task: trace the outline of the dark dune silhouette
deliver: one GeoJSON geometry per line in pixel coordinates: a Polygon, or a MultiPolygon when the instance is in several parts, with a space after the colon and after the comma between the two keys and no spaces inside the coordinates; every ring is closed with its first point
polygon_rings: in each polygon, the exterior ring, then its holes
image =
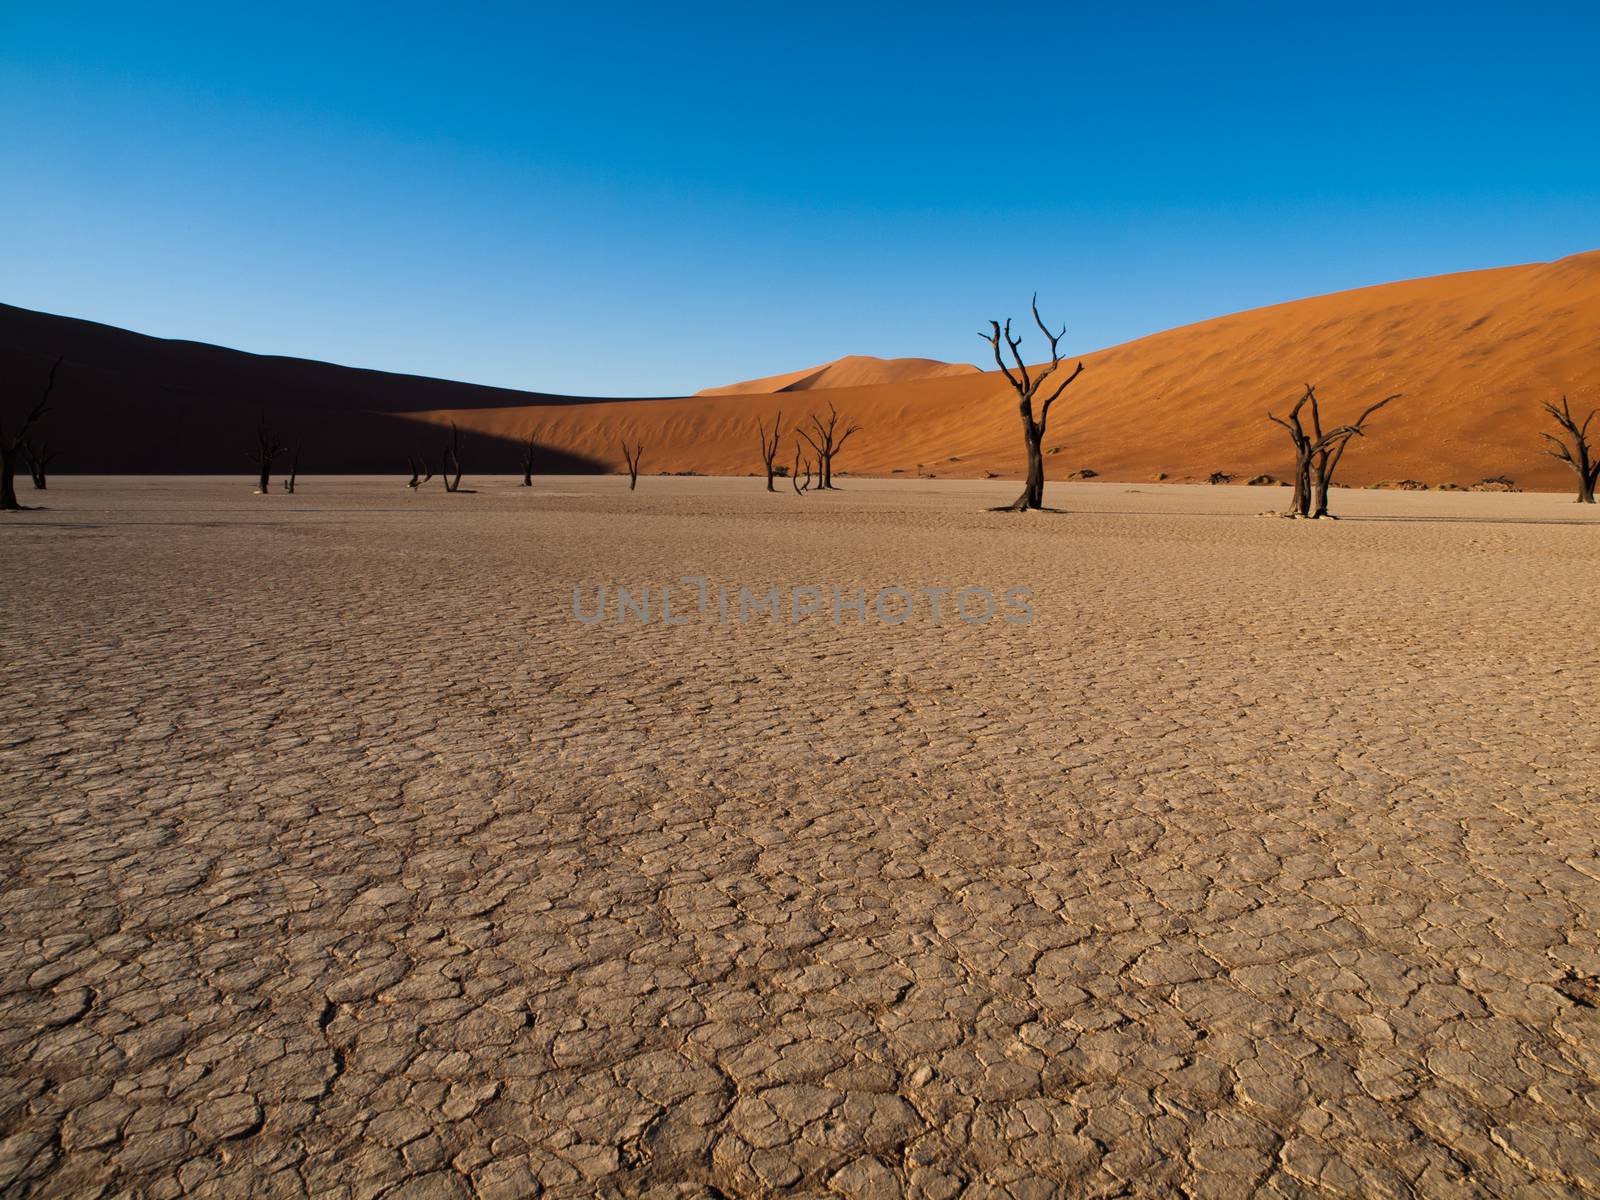
{"type": "MultiPolygon", "coordinates": [[[[64,450],[57,473],[246,473],[251,437],[262,413],[285,442],[305,441],[301,470],[310,473],[404,472],[408,454],[426,454],[437,468],[444,435],[439,426],[411,416],[426,411],[517,409],[600,402],[592,398],[555,396],[245,352],[197,342],[156,338],[97,323],[0,304],[0,370],[4,370],[6,411],[28,407],[57,356],[64,359],[44,434],[64,450]]],[[[464,455],[470,473],[509,473],[520,469],[524,445],[515,433],[500,434],[463,425],[464,455]]],[[[584,473],[610,468],[581,454],[541,445],[534,457],[537,472],[584,473]]]]}

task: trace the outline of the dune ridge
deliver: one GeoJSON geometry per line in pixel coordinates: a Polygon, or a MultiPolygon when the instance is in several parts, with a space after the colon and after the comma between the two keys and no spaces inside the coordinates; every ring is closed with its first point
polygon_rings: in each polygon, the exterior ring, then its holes
{"type": "MultiPolygon", "coordinates": [[[[1557,260],[1377,285],[1230,314],[1082,355],[1086,371],[1057,405],[1046,444],[1049,480],[1087,469],[1106,481],[1203,480],[1218,472],[1238,480],[1289,473],[1288,442],[1266,413],[1287,407],[1307,382],[1316,384],[1330,420],[1339,420],[1392,391],[1405,396],[1378,415],[1341,467],[1341,482],[1354,486],[1397,480],[1466,485],[1501,475],[1528,489],[1566,490],[1570,472],[1544,453],[1542,401],[1566,396],[1583,413],[1600,404],[1600,254],[1599,250],[1557,260]]],[[[536,438],[541,470],[621,470],[621,438],[645,444],[645,472],[747,475],[760,469],[755,427],[783,410],[786,426],[831,403],[863,427],[835,466],[844,473],[952,477],[1017,476],[1024,466],[1014,399],[1002,375],[945,363],[956,372],[861,384],[859,371],[890,369],[906,361],[857,358],[734,386],[767,389],[644,400],[554,396],[367,371],[157,339],[86,322],[0,306],[0,344],[13,380],[43,371],[54,353],[68,356],[55,419],[72,423],[58,471],[243,471],[239,445],[263,409],[287,426],[314,431],[302,468],[306,472],[403,470],[408,450],[436,446],[442,428],[454,421],[468,436],[467,472],[513,471],[522,440],[536,438]]],[[[793,439],[786,435],[779,462],[790,462],[793,439]]]]}
{"type": "Polygon", "coordinates": [[[947,362],[924,358],[902,358],[886,359],[864,355],[848,355],[816,367],[700,390],[695,396],[741,395],[792,392],[908,382],[933,378],[981,374],[980,369],[972,364],[947,362]]]}

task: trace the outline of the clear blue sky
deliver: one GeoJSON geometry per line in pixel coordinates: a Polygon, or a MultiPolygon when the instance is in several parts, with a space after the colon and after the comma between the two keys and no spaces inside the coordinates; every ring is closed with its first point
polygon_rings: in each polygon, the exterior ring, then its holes
{"type": "Polygon", "coordinates": [[[166,336],[539,390],[618,395],[672,394],[859,352],[981,360],[977,331],[989,316],[1023,312],[1032,289],[1078,351],[1259,304],[1399,278],[1545,259],[1600,247],[1600,7],[1595,4],[794,4],[163,4],[0,1],[0,300],[166,336]]]}

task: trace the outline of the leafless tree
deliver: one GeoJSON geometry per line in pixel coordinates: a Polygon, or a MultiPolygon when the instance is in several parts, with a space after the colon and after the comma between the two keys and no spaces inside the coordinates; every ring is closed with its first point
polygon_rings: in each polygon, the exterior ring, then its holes
{"type": "Polygon", "coordinates": [[[1600,479],[1600,461],[1594,460],[1592,449],[1587,439],[1587,430],[1598,410],[1592,410],[1580,425],[1570,410],[1567,398],[1563,395],[1560,409],[1548,402],[1543,402],[1542,407],[1565,432],[1570,444],[1552,434],[1541,432],[1541,436],[1553,443],[1556,448],[1545,452],[1571,467],[1578,479],[1576,503],[1595,504],[1595,485],[1600,479]]]}
{"type": "Polygon", "coordinates": [[[531,488],[534,465],[535,445],[535,437],[533,433],[528,434],[525,444],[522,465],[522,472],[523,476],[521,486],[531,488]]]}
{"type": "Polygon", "coordinates": [[[50,451],[48,442],[41,441],[37,447],[29,440],[22,447],[22,453],[32,479],[35,490],[47,490],[47,466],[58,457],[58,452],[50,451]]]}
{"type": "Polygon", "coordinates": [[[459,453],[460,441],[457,426],[451,422],[451,438],[444,448],[444,460],[441,472],[441,477],[447,492],[454,493],[459,490],[462,473],[462,465],[459,453]]]}
{"type": "Polygon", "coordinates": [[[833,459],[853,433],[859,431],[859,426],[850,423],[841,433],[839,428],[840,418],[833,403],[829,402],[829,418],[825,423],[814,413],[809,418],[816,433],[815,437],[803,428],[796,430],[812,447],[817,455],[816,485],[818,490],[833,489],[833,459]]]}
{"type": "Polygon", "coordinates": [[[408,455],[408,462],[411,472],[411,477],[407,486],[414,491],[418,490],[421,484],[430,480],[433,476],[433,472],[427,461],[426,456],[414,457],[408,455]]]}
{"type": "Polygon", "coordinates": [[[1311,519],[1329,518],[1328,507],[1329,494],[1337,467],[1351,440],[1356,437],[1364,437],[1364,425],[1371,415],[1402,395],[1396,392],[1372,404],[1353,422],[1327,435],[1323,435],[1316,399],[1312,403],[1313,434],[1316,438],[1316,448],[1313,455],[1312,472],[1311,519]]]}
{"type": "Polygon", "coordinates": [[[1307,404],[1315,402],[1314,388],[1308,383],[1303,394],[1290,410],[1286,419],[1277,417],[1269,411],[1269,419],[1285,428],[1289,432],[1295,452],[1294,482],[1290,508],[1286,515],[1297,517],[1309,517],[1311,500],[1311,470],[1314,439],[1304,426],[1299,415],[1307,404]]]}
{"type": "MultiPolygon", "coordinates": [[[[805,489],[802,487],[800,475],[801,461],[800,440],[797,436],[795,443],[795,453],[794,464],[790,474],[791,482],[796,494],[802,496],[805,489]]],[[[810,468],[807,462],[806,473],[808,485],[809,483],[810,468]]]]}
{"type": "Polygon", "coordinates": [[[270,476],[272,464],[277,456],[288,448],[280,443],[270,429],[264,414],[259,419],[254,449],[250,453],[251,461],[255,463],[259,473],[257,494],[267,495],[270,491],[270,476]]]}
{"type": "Polygon", "coordinates": [[[637,442],[631,452],[625,440],[621,444],[627,464],[627,469],[630,480],[630,491],[636,488],[640,460],[643,447],[642,442],[637,442]]]}
{"type": "Polygon", "coordinates": [[[15,492],[15,471],[18,458],[26,454],[28,432],[46,413],[63,359],[58,357],[51,366],[41,398],[25,417],[15,435],[8,435],[0,425],[0,511],[20,511],[21,507],[15,492]]]}
{"type": "Polygon", "coordinates": [[[758,431],[766,475],[766,489],[770,492],[775,492],[774,481],[776,472],[775,461],[778,452],[782,417],[780,409],[775,417],[774,426],[769,439],[763,423],[758,419],[758,431]]]}
{"type": "Polygon", "coordinates": [[[287,477],[281,482],[286,493],[293,494],[296,489],[298,464],[303,441],[297,441],[293,450],[287,477]]]}
{"type": "Polygon", "coordinates": [[[1059,353],[1059,342],[1066,332],[1053,333],[1038,314],[1036,293],[1030,305],[1035,323],[1050,344],[1051,363],[1040,367],[1037,375],[1031,374],[1020,354],[1021,337],[1012,337],[1010,317],[1003,324],[991,320],[991,333],[978,335],[991,344],[997,364],[1006,376],[1017,396],[1027,455],[1028,469],[1024,490],[1017,500],[1005,508],[1011,512],[1043,508],[1044,469],[1042,447],[1051,406],[1061,394],[1084,370],[1082,361],[1063,379],[1059,379],[1045,396],[1046,386],[1064,365],[1059,353]],[[1002,339],[1009,350],[1012,361],[1009,365],[1001,348],[1002,339]],[[1042,396],[1042,404],[1035,418],[1034,401],[1042,396]]]}
{"type": "Polygon", "coordinates": [[[1401,395],[1392,394],[1368,407],[1354,422],[1325,431],[1321,422],[1319,401],[1312,385],[1307,384],[1304,392],[1290,410],[1286,419],[1268,413],[1269,419],[1283,427],[1289,432],[1296,454],[1293,491],[1288,516],[1315,519],[1328,517],[1328,497],[1335,472],[1351,438],[1364,435],[1364,424],[1371,415],[1401,395]],[[1310,429],[1302,419],[1302,412],[1310,418],[1310,429]]]}

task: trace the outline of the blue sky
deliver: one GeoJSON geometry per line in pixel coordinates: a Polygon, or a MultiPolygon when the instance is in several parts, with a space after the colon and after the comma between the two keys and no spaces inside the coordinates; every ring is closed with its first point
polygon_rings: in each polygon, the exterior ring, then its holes
{"type": "Polygon", "coordinates": [[[672,394],[860,352],[981,361],[977,331],[990,316],[1023,313],[1032,290],[1081,351],[1229,311],[1398,278],[1533,261],[1600,247],[1600,6],[1584,3],[1074,5],[804,4],[159,5],[0,2],[0,300],[166,336],[537,390],[614,395],[672,394]]]}

